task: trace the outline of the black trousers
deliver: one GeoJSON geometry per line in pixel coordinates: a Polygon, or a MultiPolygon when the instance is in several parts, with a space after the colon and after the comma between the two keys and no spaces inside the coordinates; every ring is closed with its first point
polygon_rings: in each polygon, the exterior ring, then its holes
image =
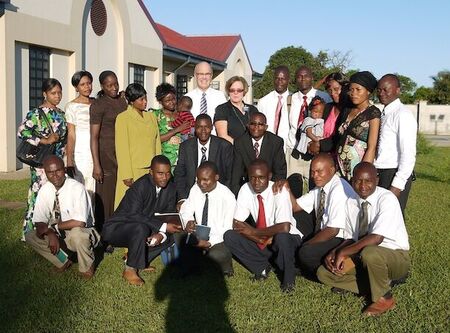
{"type": "Polygon", "coordinates": [[[189,274],[190,272],[200,268],[200,264],[202,260],[203,256],[205,256],[210,259],[219,266],[223,273],[233,273],[232,260],[232,255],[229,249],[225,246],[224,242],[219,243],[206,250],[187,244],[186,241],[187,233],[180,233],[175,235],[175,241],[179,249],[180,253],[178,262],[180,267],[184,274],[189,274]]]}
{"type": "Polygon", "coordinates": [[[269,259],[273,258],[276,265],[282,273],[282,285],[294,284],[296,275],[295,264],[295,255],[298,248],[300,247],[302,240],[299,235],[292,235],[288,233],[279,233],[273,237],[272,244],[266,247],[262,250],[252,241],[233,230],[228,230],[224,235],[224,242],[234,256],[250,271],[254,274],[261,274],[263,270],[267,268],[269,264],[269,259]]]}
{"type": "Polygon", "coordinates": [[[328,254],[328,252],[340,244],[344,239],[335,237],[329,240],[317,243],[311,244],[305,244],[299,249],[298,254],[300,264],[303,274],[310,276],[315,278],[316,272],[319,267],[322,263],[323,258],[328,254]]]}
{"type": "MultiPolygon", "coordinates": [[[[392,169],[377,169],[379,179],[378,186],[389,190],[396,173],[398,171],[397,167],[392,169]]],[[[400,192],[399,202],[401,207],[402,213],[404,216],[404,211],[406,207],[407,202],[412,183],[413,175],[411,175],[406,182],[404,190],[400,192]]]]}
{"type": "Polygon", "coordinates": [[[127,261],[128,266],[138,269],[142,269],[146,267],[165,249],[173,244],[173,236],[168,234],[168,239],[163,243],[157,246],[151,247],[147,246],[146,242],[148,237],[153,233],[152,229],[146,224],[138,222],[115,222],[113,223],[106,223],[103,227],[102,234],[102,238],[109,244],[116,247],[124,247],[128,248],[127,261]]]}

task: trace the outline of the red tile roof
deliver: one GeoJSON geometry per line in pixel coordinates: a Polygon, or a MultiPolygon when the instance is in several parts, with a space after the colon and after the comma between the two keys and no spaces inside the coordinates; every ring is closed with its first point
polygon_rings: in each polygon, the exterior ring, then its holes
{"type": "Polygon", "coordinates": [[[241,39],[241,35],[200,36],[189,36],[183,35],[161,24],[157,23],[156,24],[158,31],[164,45],[173,48],[186,52],[222,62],[226,61],[236,45],[241,39]]]}

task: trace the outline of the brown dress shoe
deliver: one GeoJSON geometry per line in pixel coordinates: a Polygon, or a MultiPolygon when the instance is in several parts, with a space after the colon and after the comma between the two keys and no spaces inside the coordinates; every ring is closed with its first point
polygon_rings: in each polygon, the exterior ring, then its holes
{"type": "Polygon", "coordinates": [[[53,268],[54,272],[58,273],[62,273],[69,269],[71,267],[72,263],[73,262],[69,259],[68,259],[65,264],[61,267],[55,267],[53,268]]]}
{"type": "Polygon", "coordinates": [[[380,315],[389,310],[395,307],[395,299],[392,297],[388,298],[382,297],[380,297],[377,301],[371,304],[367,307],[363,313],[364,315],[369,316],[376,316],[380,315]]]}
{"type": "Polygon", "coordinates": [[[123,277],[129,284],[133,285],[140,286],[144,284],[144,282],[138,275],[136,270],[126,269],[123,273],[123,277]]]}
{"type": "Polygon", "coordinates": [[[84,272],[79,272],[80,276],[85,279],[88,280],[92,279],[94,275],[95,272],[94,265],[91,265],[91,266],[88,271],[84,272]]]}

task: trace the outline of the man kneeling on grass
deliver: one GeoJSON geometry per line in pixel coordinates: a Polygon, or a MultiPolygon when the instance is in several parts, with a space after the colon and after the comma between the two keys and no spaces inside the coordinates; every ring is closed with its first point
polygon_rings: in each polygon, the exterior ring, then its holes
{"type": "Polygon", "coordinates": [[[80,275],[89,280],[94,274],[94,254],[93,250],[98,244],[100,237],[93,227],[93,216],[89,194],[82,184],[70,178],[66,178],[64,164],[61,158],[51,155],[45,159],[43,165],[48,181],[41,188],[38,193],[34,210],[33,221],[35,229],[25,235],[26,242],[37,252],[57,267],[56,271],[63,272],[71,266],[72,262],[64,251],[60,249],[60,241],[64,242],[68,249],[77,253],[80,275]]]}
{"type": "Polygon", "coordinates": [[[198,268],[199,259],[202,259],[201,255],[206,255],[219,266],[225,276],[233,276],[232,257],[231,253],[225,245],[223,241],[223,236],[226,231],[232,228],[234,210],[236,204],[236,200],[233,193],[224,185],[218,182],[219,178],[218,169],[214,162],[206,161],[201,163],[196,172],[197,182],[191,189],[188,198],[181,206],[180,213],[182,220],[186,222],[185,230],[188,234],[182,237],[180,249],[180,263],[183,270],[183,274],[187,274],[198,268]]]}
{"type": "Polygon", "coordinates": [[[354,167],[352,185],[360,198],[349,198],[346,203],[347,223],[344,235],[348,239],[329,253],[325,259],[325,266],[321,266],[317,273],[318,279],[325,284],[333,286],[334,291],[348,290],[362,295],[370,291],[372,302],[363,312],[368,316],[374,316],[379,315],[395,307],[395,301],[391,294],[391,284],[397,280],[404,280],[408,274],[410,265],[408,236],[406,230],[399,202],[392,192],[377,186],[377,170],[373,165],[367,162],[363,162],[354,167]]]}
{"type": "Polygon", "coordinates": [[[290,294],[294,289],[296,273],[295,264],[295,254],[302,242],[302,235],[296,227],[296,223],[292,213],[292,207],[288,191],[284,187],[275,195],[272,190],[273,182],[269,180],[272,176],[268,165],[264,160],[256,159],[248,166],[248,174],[249,182],[243,185],[238,194],[236,209],[234,215],[233,230],[227,231],[224,235],[225,244],[239,261],[254,274],[253,280],[265,280],[270,270],[269,259],[272,259],[282,274],[281,290],[290,294]],[[245,222],[250,215],[256,223],[255,227],[245,222]]]}

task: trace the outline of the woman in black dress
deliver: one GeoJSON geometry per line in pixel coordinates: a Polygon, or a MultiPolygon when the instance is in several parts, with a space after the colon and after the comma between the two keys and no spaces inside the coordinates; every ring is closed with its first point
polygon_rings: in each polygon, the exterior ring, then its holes
{"type": "Polygon", "coordinates": [[[227,140],[233,144],[235,139],[242,135],[246,132],[250,114],[258,110],[253,105],[247,104],[242,100],[248,91],[248,84],[244,78],[239,76],[233,76],[227,81],[225,89],[230,98],[229,101],[218,106],[215,111],[214,124],[218,136],[227,140]]]}

